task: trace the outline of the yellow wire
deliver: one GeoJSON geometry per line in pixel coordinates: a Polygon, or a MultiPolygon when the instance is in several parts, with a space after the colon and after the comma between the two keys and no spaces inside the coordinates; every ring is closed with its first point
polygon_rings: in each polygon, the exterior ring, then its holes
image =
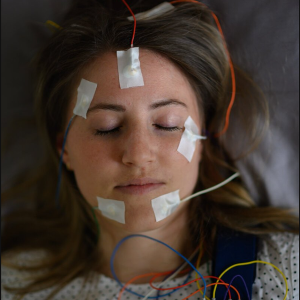
{"type": "MultiPolygon", "coordinates": [[[[273,264],[265,261],[258,260],[254,260],[249,262],[236,264],[232,266],[231,266],[224,271],[219,277],[219,278],[216,283],[218,283],[222,276],[229,270],[237,266],[250,265],[248,264],[259,263],[271,265],[274,268],[281,274],[284,279],[286,287],[286,292],[283,300],[285,300],[287,296],[288,290],[288,285],[287,280],[285,276],[281,270],[273,264]]],[[[215,285],[213,293],[213,298],[215,298],[216,291],[217,285],[215,285]]]]}
{"type": "MultiPolygon", "coordinates": [[[[203,242],[201,239],[200,244],[200,251],[196,264],[196,269],[198,269],[199,268],[201,259],[203,255],[203,242]]],[[[196,282],[196,283],[201,294],[203,295],[203,292],[198,280],[196,282]]],[[[197,273],[195,271],[195,278],[198,279],[199,278],[197,273]]],[[[208,300],[209,300],[211,299],[206,296],[204,297],[208,300]]]]}
{"type": "Polygon", "coordinates": [[[60,30],[63,28],[56,23],[50,20],[48,20],[44,23],[47,25],[49,25],[59,30],[60,30]]]}

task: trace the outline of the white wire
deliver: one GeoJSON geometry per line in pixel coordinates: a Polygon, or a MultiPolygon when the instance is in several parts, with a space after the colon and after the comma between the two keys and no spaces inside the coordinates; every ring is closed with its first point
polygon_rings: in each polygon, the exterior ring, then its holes
{"type": "MultiPolygon", "coordinates": [[[[187,201],[193,198],[202,194],[207,193],[216,189],[217,189],[231,181],[235,178],[241,175],[237,172],[222,182],[214,186],[204,190],[200,191],[185,198],[186,199],[181,200],[181,202],[187,201]]],[[[159,288],[163,285],[165,284],[172,279],[186,266],[187,262],[185,262],[179,269],[164,281],[159,284],[157,288],[159,288]]],[[[153,289],[149,292],[149,293],[142,298],[142,300],[146,300],[150,296],[157,290],[153,289]]],[[[191,255],[192,256],[188,259],[191,260],[192,258],[195,254],[197,250],[191,255]]]]}
{"type": "MultiPolygon", "coordinates": [[[[169,277],[164,280],[164,281],[159,284],[157,288],[159,288],[163,285],[165,284],[176,276],[181,270],[185,268],[188,263],[186,261],[180,268],[169,277]]],[[[146,300],[150,296],[156,291],[157,291],[156,289],[152,289],[149,293],[142,298],[142,300],[146,300]]],[[[198,251],[198,249],[196,249],[188,259],[190,262],[194,256],[198,251]]]]}
{"type": "Polygon", "coordinates": [[[207,193],[216,189],[217,189],[231,181],[235,178],[241,175],[238,172],[234,174],[233,175],[222,182],[214,186],[204,190],[198,192],[189,196],[182,200],[180,201],[182,202],[187,201],[193,198],[202,194],[207,193]]]}

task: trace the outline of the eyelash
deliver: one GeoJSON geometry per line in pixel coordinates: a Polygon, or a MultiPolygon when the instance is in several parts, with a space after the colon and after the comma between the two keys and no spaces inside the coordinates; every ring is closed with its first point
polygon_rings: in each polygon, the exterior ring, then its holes
{"type": "MultiPolygon", "coordinates": [[[[104,131],[96,130],[96,135],[105,136],[111,134],[118,133],[121,127],[117,127],[115,128],[110,130],[104,131]]],[[[182,130],[182,128],[180,127],[175,126],[173,127],[165,127],[157,124],[153,124],[156,128],[163,131],[167,131],[170,132],[182,130]]]]}

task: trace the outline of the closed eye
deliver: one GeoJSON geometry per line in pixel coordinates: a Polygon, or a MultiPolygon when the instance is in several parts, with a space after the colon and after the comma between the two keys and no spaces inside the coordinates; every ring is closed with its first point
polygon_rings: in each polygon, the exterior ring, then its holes
{"type": "Polygon", "coordinates": [[[96,130],[95,135],[105,136],[106,135],[113,134],[119,132],[119,131],[121,127],[117,127],[109,130],[96,130]]]}
{"type": "MultiPolygon", "coordinates": [[[[107,130],[96,130],[95,135],[104,136],[117,133],[120,131],[121,127],[122,126],[107,130]]],[[[182,127],[175,126],[169,127],[162,126],[158,124],[153,124],[153,126],[154,126],[159,130],[172,132],[173,131],[180,131],[184,128],[182,127]]]]}
{"type": "Polygon", "coordinates": [[[170,127],[168,127],[162,126],[158,124],[153,124],[153,127],[154,125],[157,129],[165,131],[179,131],[183,129],[184,128],[176,126],[170,127]]]}

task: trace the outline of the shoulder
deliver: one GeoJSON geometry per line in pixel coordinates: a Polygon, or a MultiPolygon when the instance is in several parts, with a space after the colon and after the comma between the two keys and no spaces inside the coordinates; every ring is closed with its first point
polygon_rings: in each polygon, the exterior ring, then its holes
{"type": "MultiPolygon", "coordinates": [[[[37,270],[30,271],[25,267],[33,267],[43,260],[49,258],[50,254],[42,250],[35,250],[37,251],[32,251],[17,253],[10,253],[2,255],[1,282],[1,299],[5,299],[10,300],[14,299],[14,294],[4,287],[13,288],[21,288],[26,286],[32,282],[32,275],[42,275],[46,270],[37,271],[37,270]]],[[[111,299],[115,296],[119,289],[118,284],[111,279],[97,273],[93,273],[93,272],[84,277],[80,276],[75,278],[68,283],[56,293],[54,299],[58,300],[73,299],[101,299],[105,297],[111,299]]],[[[58,287],[54,285],[53,287],[30,292],[25,295],[22,299],[27,300],[36,300],[45,299],[58,287]]]]}
{"type": "Polygon", "coordinates": [[[285,276],[288,284],[288,299],[298,299],[299,295],[299,236],[291,233],[278,233],[274,234],[265,235],[259,238],[258,246],[257,259],[263,262],[257,264],[255,287],[255,292],[261,297],[265,297],[278,299],[278,297],[282,298],[286,291],[285,281],[283,275],[285,276]],[[278,269],[274,268],[275,265],[278,269]]]}
{"type": "Polygon", "coordinates": [[[11,293],[7,292],[6,288],[19,288],[24,287],[31,282],[30,276],[33,274],[25,267],[33,267],[43,260],[47,258],[49,254],[43,250],[31,250],[33,251],[19,252],[12,252],[6,253],[1,256],[1,299],[12,299],[13,297],[11,293]]]}
{"type": "Polygon", "coordinates": [[[25,271],[27,268],[37,266],[41,262],[49,257],[49,253],[44,250],[32,250],[30,251],[17,252],[15,251],[9,252],[1,255],[1,272],[2,276],[1,280],[4,280],[11,275],[13,276],[17,274],[25,274],[29,273],[25,271]]]}
{"type": "Polygon", "coordinates": [[[280,253],[287,252],[288,254],[291,249],[293,253],[292,247],[294,250],[296,254],[296,249],[299,249],[299,235],[294,234],[290,233],[275,233],[273,234],[265,235],[260,238],[260,247],[262,247],[258,250],[263,253],[274,252],[274,251],[280,253]]]}

